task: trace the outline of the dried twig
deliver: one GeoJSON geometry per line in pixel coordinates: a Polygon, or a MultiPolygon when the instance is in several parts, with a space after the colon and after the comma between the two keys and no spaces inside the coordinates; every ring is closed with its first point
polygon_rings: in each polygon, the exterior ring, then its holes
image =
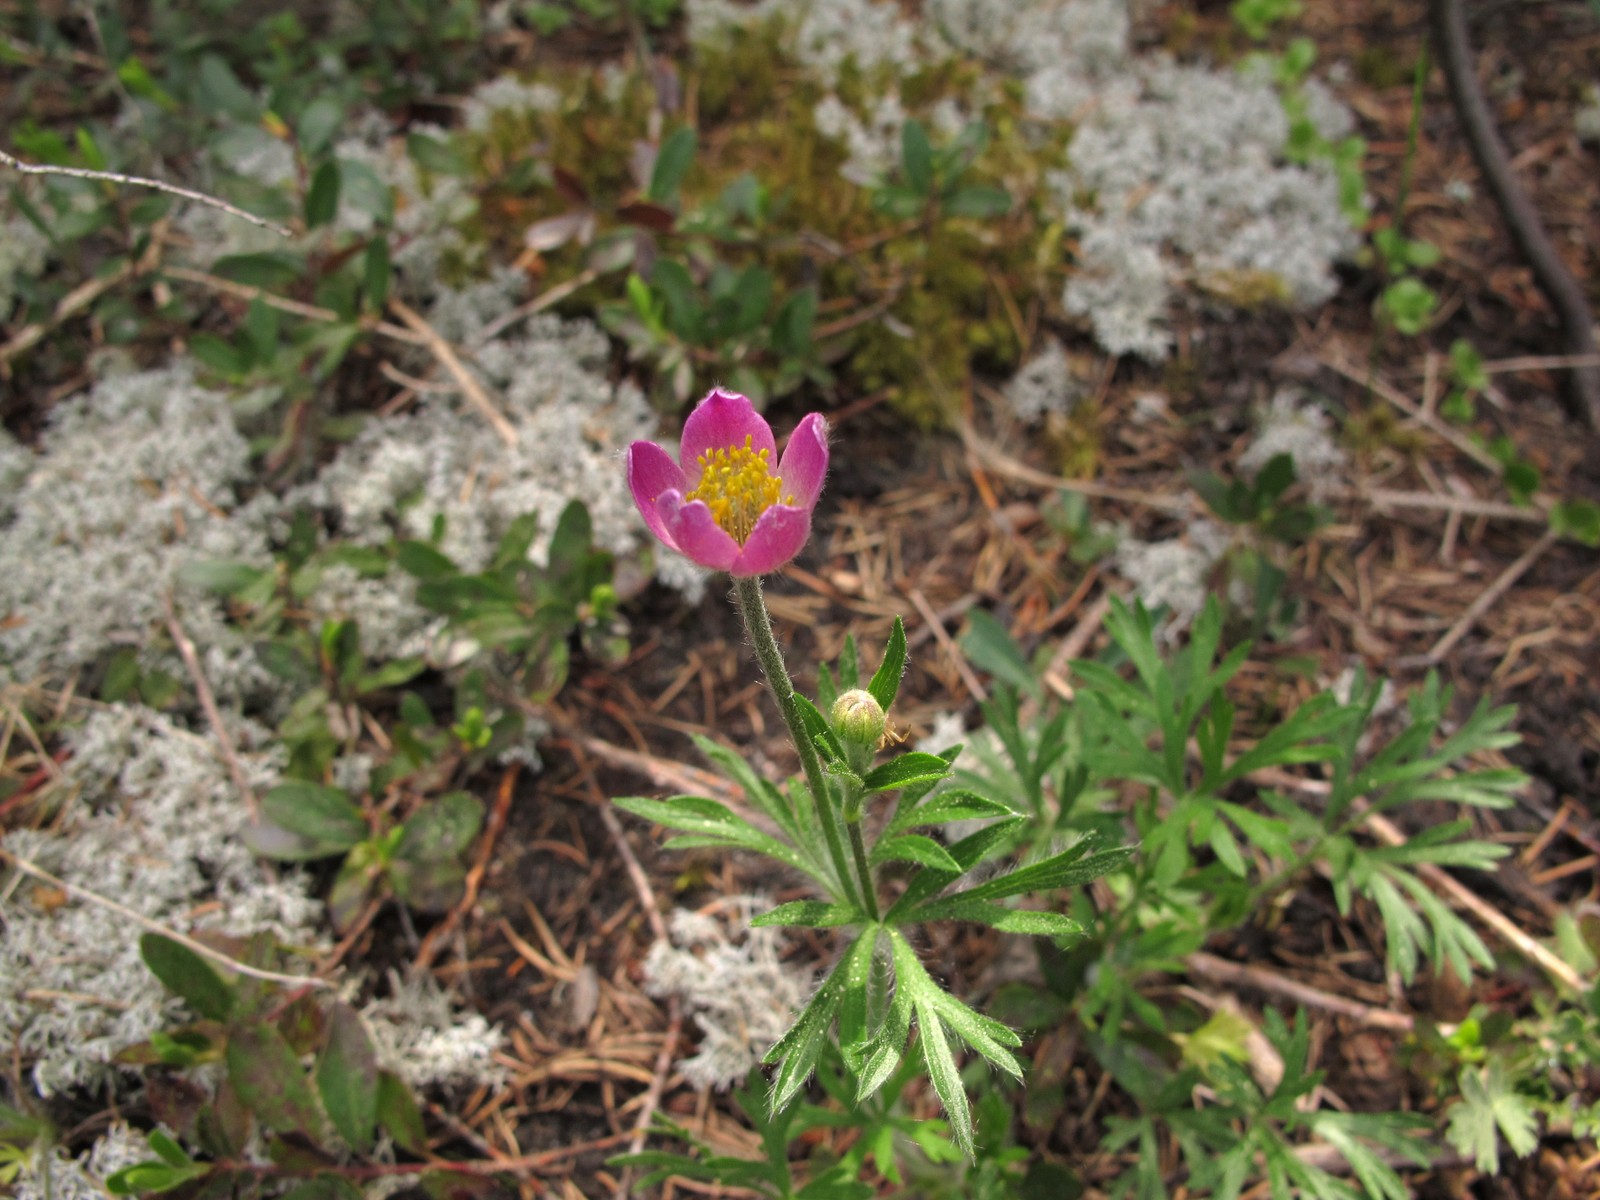
{"type": "Polygon", "coordinates": [[[457,927],[476,903],[484,876],[498,840],[506,825],[521,766],[513,762],[503,773],[498,786],[495,799],[479,843],[474,863],[466,875],[463,895],[440,922],[431,929],[423,940],[411,968],[412,976],[419,975],[430,967],[445,939],[457,927]]]}
{"type": "MultiPolygon", "coordinates": [[[[1534,961],[1551,976],[1571,988],[1581,991],[1587,986],[1574,969],[1518,927],[1513,920],[1478,896],[1458,880],[1433,863],[1417,864],[1417,873],[1437,891],[1444,893],[1459,906],[1470,912],[1526,957],[1534,961]]],[[[1255,782],[1325,797],[1331,792],[1331,785],[1325,780],[1304,779],[1280,768],[1264,768],[1250,773],[1247,778],[1255,782]]],[[[1371,812],[1365,801],[1358,797],[1353,804],[1354,810],[1363,814],[1365,827],[1390,846],[1405,845],[1405,834],[1382,814],[1371,812]]]]}
{"type": "Polygon", "coordinates": [[[1453,495],[1442,493],[1402,491],[1384,488],[1350,488],[1334,491],[1332,498],[1368,503],[1375,509],[1405,508],[1445,512],[1453,516],[1483,517],[1527,524],[1548,524],[1548,515],[1538,509],[1482,499],[1468,495],[1453,495]]]}
{"type": "Polygon", "coordinates": [[[740,797],[736,789],[718,776],[694,766],[617,747],[599,738],[579,732],[552,710],[547,714],[564,739],[574,747],[579,747],[610,765],[630,771],[649,779],[654,786],[679,792],[699,794],[726,802],[740,803],[740,797]]]}
{"type": "Polygon", "coordinates": [[[970,696],[981,703],[987,699],[987,693],[982,684],[976,677],[959,648],[951,638],[926,598],[919,589],[913,588],[907,595],[931,631],[935,640],[948,655],[970,696]]]}
{"type": "Polygon", "coordinates": [[[1501,464],[1486,450],[1433,414],[1424,410],[1367,366],[1357,366],[1346,361],[1335,349],[1325,349],[1317,354],[1317,360],[1323,365],[1376,395],[1425,426],[1466,456],[1497,475],[1501,473],[1501,464]]]}
{"type": "MultiPolygon", "coordinates": [[[[50,60],[50,54],[5,32],[0,32],[0,42],[16,60],[28,66],[35,67],[46,65],[50,60]]],[[[106,70],[106,60],[81,50],[53,48],[52,53],[61,54],[74,64],[98,71],[106,70]]],[[[8,11],[16,11],[9,6],[8,11]]]]}
{"type": "Polygon", "coordinates": [[[507,445],[515,446],[519,440],[517,430],[496,406],[478,381],[464,365],[453,347],[414,310],[397,297],[390,297],[389,307],[412,331],[421,336],[440,364],[456,381],[472,405],[480,411],[507,445]]]}
{"type": "Polygon", "coordinates": [[[1197,952],[1186,957],[1185,964],[1190,973],[1215,984],[1247,988],[1282,997],[1293,1002],[1352,1019],[1367,1026],[1403,1034],[1412,1033],[1415,1019],[1407,1015],[1366,1005],[1291,979],[1262,967],[1229,961],[1205,952],[1197,952]]]}
{"type": "MultiPolygon", "coordinates": [[[[1067,670],[1072,660],[1082,657],[1090,642],[1102,626],[1105,616],[1110,610],[1112,593],[1104,590],[1081,615],[1072,629],[1057,646],[1042,677],[1045,684],[1062,699],[1071,702],[1074,697],[1072,688],[1066,680],[1067,670]]],[[[1035,707],[1031,697],[1023,706],[1030,719],[1035,707]]]]}
{"type": "Polygon", "coordinates": [[[109,898],[53,875],[29,860],[0,846],[0,857],[28,875],[71,896],[105,909],[176,942],[195,953],[212,960],[241,975],[294,987],[329,988],[331,983],[315,976],[297,976],[270,971],[240,962],[221,952],[109,898]]]}
{"type": "Polygon", "coordinates": [[[981,462],[991,470],[1021,482],[1055,490],[1075,492],[1083,495],[1151,508],[1181,516],[1191,513],[1195,505],[1187,498],[1160,496],[1144,491],[1067,478],[1037,470],[1017,460],[980,436],[964,422],[959,429],[964,445],[981,462]]]}
{"type": "Polygon", "coordinates": [[[1476,623],[1534,564],[1559,539],[1555,530],[1547,529],[1544,533],[1488,587],[1479,595],[1455,623],[1435,644],[1424,658],[1427,665],[1437,665],[1476,623]]]}
{"type": "Polygon", "coordinates": [[[286,227],[246,211],[218,198],[187,188],[150,178],[92,169],[26,163],[0,149],[0,165],[6,165],[23,174],[41,176],[53,176],[73,178],[153,189],[214,208],[286,238],[293,237],[292,231],[286,227]]]}
{"type": "Polygon", "coordinates": [[[179,621],[170,596],[164,596],[163,603],[168,630],[191,678],[198,700],[211,728],[231,777],[253,820],[259,819],[259,804],[215,700],[214,694],[204,674],[194,645],[179,621]]]}
{"type": "MultiPolygon", "coordinates": [[[[1515,242],[1560,321],[1568,354],[1588,360],[1600,354],[1594,331],[1594,317],[1584,288],[1567,267],[1544,228],[1536,208],[1517,179],[1478,80],[1461,0],[1431,0],[1429,7],[1434,40],[1461,125],[1474,156],[1515,242]]],[[[1571,410],[1593,430],[1600,430],[1600,367],[1585,364],[1573,368],[1569,399],[1571,410]]]]}
{"type": "Polygon", "coordinates": [[[487,344],[516,323],[548,309],[589,284],[599,277],[599,272],[593,269],[586,269],[571,279],[549,288],[539,295],[510,310],[486,324],[471,340],[471,345],[476,348],[487,344]]]}
{"type": "MultiPolygon", "coordinates": [[[[1436,890],[1447,895],[1454,903],[1470,912],[1520,953],[1537,964],[1554,979],[1575,991],[1584,991],[1588,985],[1571,966],[1521,929],[1509,916],[1483,899],[1446,871],[1431,863],[1419,863],[1416,872],[1436,890]]],[[[1379,813],[1368,813],[1364,824],[1391,847],[1405,844],[1406,836],[1391,822],[1379,813]]]]}
{"type": "MultiPolygon", "coordinates": [[[[249,302],[259,301],[271,308],[307,319],[327,323],[338,323],[344,319],[333,310],[280,296],[255,286],[241,283],[187,267],[165,266],[161,273],[164,278],[191,283],[249,302]]],[[[404,327],[383,321],[373,321],[369,318],[362,322],[375,331],[393,340],[416,346],[428,346],[427,338],[404,327]]]]}

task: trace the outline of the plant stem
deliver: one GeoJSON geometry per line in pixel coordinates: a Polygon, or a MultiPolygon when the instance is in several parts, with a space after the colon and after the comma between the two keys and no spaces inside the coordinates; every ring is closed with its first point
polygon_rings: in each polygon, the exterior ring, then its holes
{"type": "Polygon", "coordinates": [[[867,857],[861,823],[857,821],[847,825],[853,856],[860,881],[867,913],[870,920],[876,922],[879,918],[878,906],[872,876],[867,857]]]}
{"type": "Polygon", "coordinates": [[[796,705],[794,688],[775,637],[764,601],[759,577],[734,577],[735,598],[743,621],[750,635],[757,658],[777,701],[779,708],[801,761],[807,784],[835,871],[846,898],[867,908],[876,916],[875,898],[871,893],[871,876],[862,873],[859,890],[845,852],[827,781],[815,748],[805,728],[796,705]]]}

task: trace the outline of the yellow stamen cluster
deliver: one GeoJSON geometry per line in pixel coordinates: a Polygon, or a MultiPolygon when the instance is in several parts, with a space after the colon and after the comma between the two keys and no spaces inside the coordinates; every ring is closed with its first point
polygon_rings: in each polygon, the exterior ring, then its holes
{"type": "MultiPolygon", "coordinates": [[[[781,480],[772,473],[768,449],[754,450],[751,436],[747,435],[742,446],[716,448],[698,456],[699,482],[684,498],[689,501],[702,501],[707,505],[718,525],[741,545],[745,543],[762,513],[781,500],[781,480]]],[[[784,497],[784,503],[793,504],[794,496],[784,497]]]]}

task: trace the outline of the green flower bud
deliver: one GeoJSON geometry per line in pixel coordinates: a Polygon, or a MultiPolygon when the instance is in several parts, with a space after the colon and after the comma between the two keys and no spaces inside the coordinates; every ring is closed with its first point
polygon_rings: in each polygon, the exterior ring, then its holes
{"type": "Polygon", "coordinates": [[[867,690],[851,689],[838,696],[831,710],[831,722],[838,735],[847,742],[874,750],[878,748],[886,729],[886,715],[881,705],[867,690]]]}

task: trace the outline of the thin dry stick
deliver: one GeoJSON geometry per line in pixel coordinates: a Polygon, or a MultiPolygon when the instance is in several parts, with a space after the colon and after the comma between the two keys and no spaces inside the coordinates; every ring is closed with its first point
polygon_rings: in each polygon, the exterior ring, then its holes
{"type": "Polygon", "coordinates": [[[231,777],[253,820],[259,818],[259,804],[203,671],[194,645],[187,635],[178,619],[170,596],[165,596],[163,602],[168,630],[191,678],[198,700],[211,728],[231,777]]]}
{"type": "Polygon", "coordinates": [[[417,313],[400,299],[391,296],[389,303],[391,310],[413,331],[422,337],[439,362],[456,381],[473,406],[478,408],[506,444],[514,446],[519,442],[519,436],[514,426],[497,408],[481,385],[462,363],[454,348],[417,313]]]}
{"type": "Polygon", "coordinates": [[[650,780],[653,786],[678,792],[702,795],[738,805],[743,802],[737,789],[712,773],[690,765],[641,753],[612,745],[602,739],[581,733],[556,713],[547,714],[564,739],[610,765],[634,772],[650,780]]]}
{"type": "Polygon", "coordinates": [[[1474,601],[1456,622],[1425,656],[1425,662],[1430,665],[1438,664],[1473,626],[1559,538],[1555,531],[1548,529],[1487,588],[1474,601]]]}
{"type": "Polygon", "coordinates": [[[470,341],[474,348],[482,346],[493,340],[510,327],[518,322],[548,309],[595,280],[599,276],[599,272],[591,268],[558,285],[553,286],[537,296],[512,309],[485,325],[470,341]]]}
{"type": "Polygon", "coordinates": [[[964,685],[973,699],[983,703],[987,698],[987,693],[968,665],[964,656],[951,638],[926,598],[919,589],[913,589],[907,594],[940,646],[950,657],[964,685]]]}
{"type": "Polygon", "coordinates": [[[1600,355],[1545,355],[1516,357],[1483,363],[1483,369],[1487,374],[1510,373],[1539,370],[1573,370],[1600,367],[1600,355]]]}
{"type": "Polygon", "coordinates": [[[27,859],[0,846],[0,856],[26,874],[71,896],[103,908],[174,941],[195,953],[212,960],[239,974],[289,986],[327,988],[334,985],[315,976],[295,976],[262,969],[237,961],[229,956],[100,894],[59,878],[27,859]]]}
{"type": "MultiPolygon", "coordinates": [[[[1433,863],[1418,864],[1417,871],[1437,891],[1444,892],[1454,901],[1477,917],[1520,952],[1537,963],[1551,976],[1580,992],[1587,986],[1571,967],[1522,930],[1508,917],[1480,898],[1462,883],[1433,863]]],[[[1325,797],[1331,792],[1331,786],[1327,781],[1300,778],[1280,768],[1262,768],[1247,775],[1251,781],[1325,797]]],[[[1364,825],[1380,839],[1391,846],[1405,845],[1406,837],[1394,824],[1381,814],[1371,812],[1364,800],[1357,798],[1353,806],[1364,815],[1364,825]]]]}
{"type": "Polygon", "coordinates": [[[475,857],[474,864],[467,873],[462,898],[424,938],[411,968],[411,974],[415,977],[428,970],[446,939],[460,924],[476,903],[494,849],[506,825],[521,766],[513,762],[501,777],[494,803],[475,857]]]}
{"type": "Polygon", "coordinates": [[[452,384],[438,382],[409,375],[400,370],[387,360],[379,364],[379,371],[386,379],[406,390],[402,395],[409,393],[408,399],[417,395],[433,395],[455,394],[460,390],[452,384]]]}
{"type": "MultiPolygon", "coordinates": [[[[1461,0],[1431,0],[1428,6],[1434,42],[1464,135],[1512,237],[1559,320],[1566,349],[1571,355],[1594,358],[1600,350],[1594,331],[1595,316],[1589,304],[1585,285],[1573,275],[1546,231],[1539,212],[1517,178],[1480,82],[1461,0]]],[[[1600,368],[1589,366],[1578,368],[1570,378],[1569,408],[1594,431],[1600,431],[1600,368]]]]}
{"type": "MultiPolygon", "coordinates": [[[[1081,615],[1071,631],[1058,645],[1043,675],[1043,680],[1060,698],[1069,702],[1073,699],[1072,689],[1065,679],[1067,669],[1071,661],[1082,656],[1089,643],[1100,629],[1111,604],[1111,592],[1104,590],[1081,615]]],[[[1023,707],[1031,714],[1033,702],[1030,698],[1023,707]]]]}
{"type": "Polygon", "coordinates": [[[1321,351],[1317,356],[1319,362],[1357,385],[1368,388],[1376,395],[1427,427],[1462,453],[1498,475],[1502,466],[1492,455],[1436,416],[1425,411],[1369,368],[1348,363],[1335,350],[1321,351]]]}
{"type": "MultiPolygon", "coordinates": [[[[258,287],[237,282],[194,269],[178,266],[166,266],[161,271],[163,278],[192,283],[246,301],[259,300],[268,307],[311,320],[334,324],[344,319],[333,310],[276,295],[258,287]]],[[[362,323],[386,337],[411,345],[429,346],[428,338],[399,325],[367,318],[362,323]]]]}
{"type": "Polygon", "coordinates": [[[26,163],[0,149],[0,163],[27,175],[67,177],[153,189],[214,208],[286,238],[293,236],[292,231],[286,227],[246,211],[218,198],[187,188],[150,178],[90,169],[26,163]]]}
{"type": "Polygon", "coordinates": [[[1186,957],[1185,964],[1190,973],[1215,984],[1248,988],[1285,998],[1294,1002],[1349,1018],[1370,1027],[1409,1035],[1414,1030],[1415,1020],[1407,1015],[1366,1005],[1291,979],[1257,966],[1231,962],[1205,952],[1196,952],[1186,957]]]}
{"type": "MultiPolygon", "coordinates": [[[[43,51],[25,42],[6,33],[0,32],[0,45],[4,45],[14,57],[25,65],[37,67],[46,64],[50,57],[43,51]]],[[[105,60],[81,50],[59,50],[53,51],[62,55],[77,65],[100,71],[106,70],[105,60]]],[[[8,11],[15,11],[13,7],[8,6],[8,11]]]]}
{"type": "MultiPolygon", "coordinates": [[[[1458,880],[1434,864],[1422,863],[1416,866],[1417,873],[1437,891],[1444,893],[1457,905],[1468,910],[1523,955],[1536,963],[1551,976],[1574,991],[1585,991],[1587,984],[1572,967],[1522,930],[1512,919],[1474,893],[1458,880]]],[[[1368,813],[1364,824],[1391,847],[1405,845],[1405,835],[1382,814],[1368,813]]]]}
{"type": "MultiPolygon", "coordinates": [[[[600,273],[591,268],[525,302],[485,325],[467,344],[474,351],[493,340],[514,324],[551,307],[596,279],[600,273]]],[[[387,378],[404,389],[389,399],[379,411],[383,416],[396,412],[420,396],[438,392],[453,392],[459,389],[446,384],[435,383],[431,379],[406,376],[386,363],[381,368],[387,378]]]]}
{"type": "Polygon", "coordinates": [[[1483,517],[1529,524],[1548,524],[1548,514],[1538,509],[1482,499],[1468,495],[1402,491],[1382,488],[1350,488],[1336,490],[1332,498],[1366,502],[1376,509],[1401,508],[1442,511],[1454,516],[1483,517]]]}
{"type": "Polygon", "coordinates": [[[986,466],[997,473],[1034,486],[1074,492],[1089,496],[1157,509],[1182,516],[1190,513],[1194,507],[1189,499],[1153,495],[1149,493],[1086,481],[1070,479],[1038,470],[1016,460],[963,424],[959,429],[964,445],[986,466]]]}

